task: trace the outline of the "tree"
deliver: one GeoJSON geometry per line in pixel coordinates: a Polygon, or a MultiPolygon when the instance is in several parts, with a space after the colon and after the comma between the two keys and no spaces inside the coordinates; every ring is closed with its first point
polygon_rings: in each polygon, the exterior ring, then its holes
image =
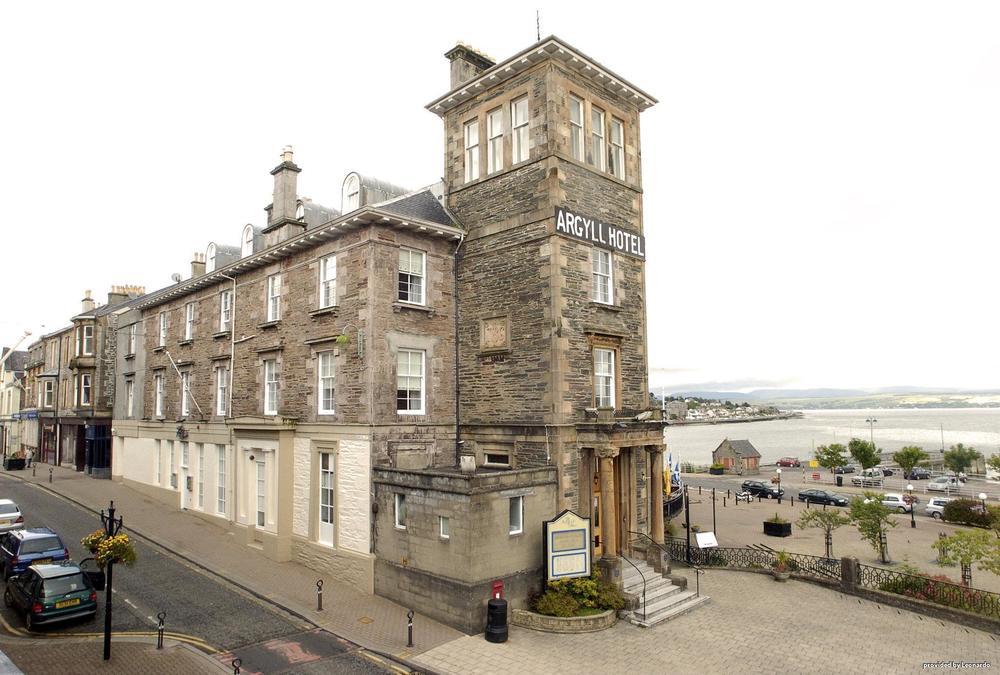
{"type": "Polygon", "coordinates": [[[929,455],[917,446],[907,446],[892,455],[893,461],[900,466],[903,471],[904,476],[909,475],[913,468],[925,461],[929,459],[929,455]]]}
{"type": "Polygon", "coordinates": [[[896,527],[898,523],[892,518],[893,510],[881,502],[883,495],[871,492],[865,492],[863,497],[855,497],[851,499],[849,507],[849,516],[864,540],[868,542],[880,556],[883,563],[889,563],[886,539],[887,529],[896,527]]]}
{"type": "Polygon", "coordinates": [[[852,438],[848,445],[848,450],[852,458],[865,469],[876,466],[881,460],[881,451],[876,448],[873,443],[856,438],[852,438]]]}
{"type": "Polygon", "coordinates": [[[943,458],[945,466],[957,474],[963,472],[971,466],[975,460],[982,459],[982,454],[971,447],[965,447],[962,443],[958,443],[945,452],[943,458]]]}
{"type": "Polygon", "coordinates": [[[837,510],[828,510],[813,509],[804,511],[797,523],[800,528],[813,528],[822,529],[825,534],[826,553],[824,557],[833,558],[832,545],[832,534],[835,529],[851,523],[850,518],[837,510]]]}
{"type": "Polygon", "coordinates": [[[820,466],[831,470],[841,466],[846,465],[847,461],[845,454],[847,449],[841,444],[835,443],[828,446],[819,446],[814,452],[815,457],[820,466]]]}
{"type": "Polygon", "coordinates": [[[1000,454],[994,454],[988,459],[986,461],[987,466],[997,471],[1000,471],[1000,454]]]}
{"type": "Polygon", "coordinates": [[[938,550],[940,561],[946,564],[960,564],[962,571],[962,581],[964,585],[971,585],[971,566],[978,562],[980,570],[1000,574],[1000,539],[992,536],[990,532],[980,529],[962,529],[933,543],[932,547],[938,550]]]}

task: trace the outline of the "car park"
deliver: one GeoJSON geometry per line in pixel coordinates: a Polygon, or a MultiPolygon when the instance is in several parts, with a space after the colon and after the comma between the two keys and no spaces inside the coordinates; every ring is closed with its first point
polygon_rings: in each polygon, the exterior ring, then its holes
{"type": "Polygon", "coordinates": [[[9,499],[0,499],[0,533],[6,532],[15,529],[22,529],[24,526],[24,519],[19,507],[16,503],[9,499]]]}
{"type": "Polygon", "coordinates": [[[915,467],[903,476],[908,480],[929,479],[930,477],[930,471],[923,467],[915,467]]]}
{"type": "Polygon", "coordinates": [[[900,513],[906,513],[910,511],[912,506],[907,497],[898,493],[885,493],[882,497],[881,503],[886,506],[895,510],[900,513]]]}
{"type": "Polygon", "coordinates": [[[940,476],[931,480],[928,484],[926,488],[929,491],[947,492],[948,491],[956,491],[961,487],[961,483],[959,479],[953,476],[940,476]]]}
{"type": "Polygon", "coordinates": [[[856,467],[853,465],[846,465],[839,467],[835,467],[834,472],[836,474],[840,474],[853,473],[856,471],[856,467]]]}
{"type": "Polygon", "coordinates": [[[839,494],[817,489],[807,489],[799,492],[798,499],[804,502],[818,504],[826,504],[838,506],[848,506],[849,500],[844,496],[839,494]]]}
{"type": "Polygon", "coordinates": [[[794,457],[783,457],[776,462],[776,466],[783,467],[796,467],[796,468],[801,466],[799,459],[794,457]]]}
{"type": "Polygon", "coordinates": [[[931,497],[928,503],[924,510],[925,514],[939,520],[943,519],[943,512],[946,504],[952,500],[950,498],[936,497],[931,497]]]}
{"type": "Polygon", "coordinates": [[[64,561],[69,559],[69,552],[57,533],[47,527],[14,530],[0,536],[0,562],[3,578],[6,579],[25,570],[31,565],[64,561]]]}
{"type": "Polygon", "coordinates": [[[8,580],[4,594],[4,604],[24,615],[26,629],[31,630],[40,625],[85,617],[93,619],[97,610],[97,595],[88,577],[76,563],[66,562],[60,564],[47,564],[33,565],[8,580]]]}
{"type": "Polygon", "coordinates": [[[784,495],[785,490],[776,487],[764,482],[747,480],[742,483],[742,489],[754,496],[758,496],[769,499],[778,497],[784,495]]]}

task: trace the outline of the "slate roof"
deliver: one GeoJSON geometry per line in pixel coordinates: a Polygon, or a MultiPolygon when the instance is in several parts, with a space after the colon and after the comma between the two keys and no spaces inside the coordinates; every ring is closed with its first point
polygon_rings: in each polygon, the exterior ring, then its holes
{"type": "Polygon", "coordinates": [[[428,188],[385,202],[372,207],[400,216],[419,219],[439,224],[453,226],[457,225],[444,209],[438,200],[428,188]]]}
{"type": "Polygon", "coordinates": [[[756,449],[748,440],[729,440],[730,446],[736,454],[738,454],[744,457],[762,457],[756,449]]]}
{"type": "Polygon", "coordinates": [[[303,207],[304,217],[306,224],[306,229],[312,229],[322,225],[333,220],[339,216],[340,212],[334,209],[303,198],[300,201],[303,207]]]}
{"type": "MultiPolygon", "coordinates": [[[[23,371],[28,360],[29,352],[27,351],[13,351],[10,355],[4,365],[4,369],[10,372],[19,372],[23,371]]],[[[9,349],[4,347],[3,352],[5,355],[9,349]]]]}

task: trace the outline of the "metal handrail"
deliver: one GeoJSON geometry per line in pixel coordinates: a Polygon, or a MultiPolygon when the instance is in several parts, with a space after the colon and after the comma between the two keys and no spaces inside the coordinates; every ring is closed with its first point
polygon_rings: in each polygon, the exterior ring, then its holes
{"type": "Polygon", "coordinates": [[[633,535],[637,535],[647,540],[652,544],[658,548],[670,558],[670,552],[662,545],[656,542],[648,535],[642,532],[628,531],[628,533],[633,535]]]}
{"type": "Polygon", "coordinates": [[[640,569],[630,560],[626,556],[622,555],[621,558],[627,562],[638,572],[641,579],[643,583],[643,620],[645,621],[647,617],[646,614],[646,580],[640,569]]]}

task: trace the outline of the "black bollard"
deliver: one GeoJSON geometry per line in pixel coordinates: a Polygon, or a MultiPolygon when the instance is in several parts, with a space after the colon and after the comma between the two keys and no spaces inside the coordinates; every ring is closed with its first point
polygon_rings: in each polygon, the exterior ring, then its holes
{"type": "Polygon", "coordinates": [[[794,496],[790,496],[790,502],[793,507],[794,505],[794,496]]]}
{"type": "Polygon", "coordinates": [[[408,623],[408,636],[407,647],[413,647],[413,621],[414,611],[410,609],[407,613],[408,623]]]}
{"type": "Polygon", "coordinates": [[[317,595],[317,611],[323,611],[322,601],[323,593],[322,589],[324,584],[323,578],[316,581],[317,595]]]}
{"type": "Polygon", "coordinates": [[[722,499],[724,508],[726,507],[726,497],[722,497],[724,498],[722,499]]]}
{"type": "Polygon", "coordinates": [[[166,611],[162,611],[157,614],[158,622],[157,630],[158,634],[157,639],[157,649],[163,649],[164,622],[166,614],[166,611]]]}
{"type": "Polygon", "coordinates": [[[698,488],[698,494],[701,495],[702,493],[702,486],[699,485],[698,488]]]}
{"type": "Polygon", "coordinates": [[[33,477],[36,476],[36,471],[37,467],[36,466],[32,466],[32,475],[33,477]]]}
{"type": "Polygon", "coordinates": [[[50,466],[49,471],[49,483],[52,483],[53,474],[53,470],[50,466]]]}
{"type": "Polygon", "coordinates": [[[727,491],[727,497],[728,497],[732,496],[730,495],[730,491],[728,488],[727,491]]]}
{"type": "Polygon", "coordinates": [[[240,669],[242,662],[240,658],[235,658],[231,663],[233,670],[234,675],[240,675],[241,670],[240,669]]]}

